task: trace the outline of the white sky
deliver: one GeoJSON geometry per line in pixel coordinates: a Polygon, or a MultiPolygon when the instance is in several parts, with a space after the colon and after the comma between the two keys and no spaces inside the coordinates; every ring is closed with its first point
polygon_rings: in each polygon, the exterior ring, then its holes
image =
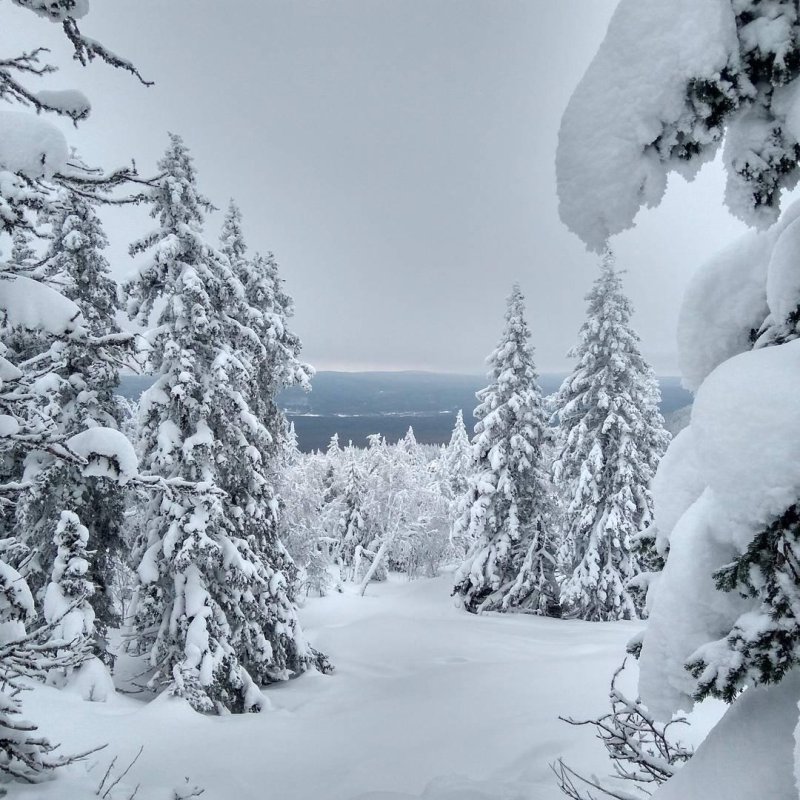
{"type": "MultiPolygon", "coordinates": [[[[134,158],[142,174],[153,171],[169,130],[182,134],[195,156],[202,191],[223,210],[231,195],[242,205],[250,247],[275,252],[297,306],[294,326],[305,344],[304,357],[320,369],[423,369],[478,373],[502,326],[505,297],[516,279],[526,294],[540,371],[562,370],[580,323],[597,260],[558,222],[554,162],[559,119],[571,93],[602,39],[616,0],[110,0],[96,2],[82,29],[132,60],[157,85],[147,90],[129,76],[97,63],[84,71],[69,63],[69,49],[50,24],[3,3],[0,50],[4,54],[42,43],[51,45],[53,62],[66,67],[49,85],[82,88],[94,102],[92,119],[66,131],[88,161],[111,167],[134,158]]],[[[719,163],[705,168],[691,186],[676,177],[661,208],[643,213],[637,228],[613,242],[637,311],[635,321],[646,354],[660,374],[675,373],[674,331],[683,288],[698,265],[744,229],[722,209],[723,179],[719,163]]],[[[151,227],[142,209],[106,212],[115,276],[124,278],[134,266],[126,254],[127,243],[151,227]]],[[[214,241],[222,212],[207,223],[214,241]]]]}

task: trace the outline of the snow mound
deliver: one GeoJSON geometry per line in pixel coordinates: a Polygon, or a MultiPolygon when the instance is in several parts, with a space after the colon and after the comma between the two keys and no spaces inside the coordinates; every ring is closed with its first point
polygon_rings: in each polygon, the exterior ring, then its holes
{"type": "Polygon", "coordinates": [[[49,108],[56,110],[75,119],[87,117],[91,109],[91,104],[87,97],[82,92],[74,90],[41,90],[36,93],[37,99],[49,108]]]}
{"type": "Polygon", "coordinates": [[[654,519],[658,534],[659,551],[664,552],[672,532],[679,520],[690,506],[698,499],[704,488],[704,484],[695,455],[691,426],[683,430],[673,439],[660,463],[653,481],[652,489],[654,504],[654,519]]]}
{"type": "Polygon", "coordinates": [[[680,312],[677,337],[680,370],[685,388],[695,391],[710,372],[726,360],[752,348],[751,331],[759,329],[769,313],[765,285],[773,238],[769,234],[749,233],[711,259],[697,272],[688,285],[680,312]]]}
{"type": "Polygon", "coordinates": [[[30,178],[49,178],[65,168],[69,152],[65,137],[55,126],[29,113],[0,110],[0,169],[23,174],[30,178]]]}
{"type": "Polygon", "coordinates": [[[68,448],[89,462],[83,469],[83,475],[109,478],[123,485],[138,475],[138,459],[131,443],[123,433],[110,428],[96,427],[80,432],[67,441],[68,448]]]}
{"type": "Polygon", "coordinates": [[[84,700],[94,702],[107,702],[109,698],[114,696],[115,690],[114,683],[107,667],[98,658],[90,658],[85,662],[70,675],[67,681],[66,689],[78,695],[84,700]]]}
{"type": "Polygon", "coordinates": [[[44,332],[54,336],[83,333],[84,319],[77,305],[53,289],[37,281],[24,277],[7,273],[0,273],[0,322],[5,327],[20,327],[44,332]]]}
{"type": "Polygon", "coordinates": [[[715,370],[702,385],[694,403],[691,427],[704,478],[728,509],[731,516],[753,525],[764,525],[794,503],[800,493],[800,462],[797,458],[800,443],[800,339],[784,345],[748,352],[731,359],[715,370]]]}
{"type": "MultiPolygon", "coordinates": [[[[691,78],[717,76],[739,48],[730,0],[622,0],[616,9],[603,43],[572,97],[563,116],[557,154],[557,172],[561,220],[591,248],[601,250],[610,236],[631,227],[641,205],[657,205],[666,190],[668,170],[681,168],[676,162],[663,162],[652,145],[669,128],[676,129],[685,113],[685,87],[691,78]]],[[[699,157],[683,168],[688,178],[701,164],[699,157]]],[[[715,150],[712,146],[704,156],[709,159],[715,150]]]]}
{"type": "Polygon", "coordinates": [[[684,667],[690,656],[702,645],[719,637],[719,632],[730,628],[736,619],[748,606],[746,600],[718,591],[711,576],[721,566],[734,558],[733,548],[715,542],[717,522],[724,514],[711,489],[707,489],[680,519],[670,537],[670,552],[664,569],[648,594],[649,620],[642,642],[639,688],[641,698],[657,719],[667,721],[679,710],[690,711],[694,704],[692,697],[696,683],[684,667]]]}
{"type": "Polygon", "coordinates": [[[796,671],[777,686],[750,689],[733,704],[697,751],[690,762],[655,793],[654,800],[709,800],[714,797],[729,800],[797,800],[797,791],[791,766],[794,760],[793,732],[798,721],[798,700],[800,696],[800,677],[796,671]]]}
{"type": "Polygon", "coordinates": [[[776,320],[783,321],[800,306],[800,269],[798,269],[798,253],[800,253],[800,219],[796,219],[791,222],[777,239],[769,263],[766,285],[766,296],[770,312],[776,320]]]}

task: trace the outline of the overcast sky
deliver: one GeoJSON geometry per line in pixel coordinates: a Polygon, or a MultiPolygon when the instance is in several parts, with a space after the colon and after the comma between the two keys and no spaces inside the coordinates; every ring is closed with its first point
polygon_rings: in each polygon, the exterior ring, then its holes
{"type": "MultiPolygon", "coordinates": [[[[421,369],[479,373],[501,330],[504,301],[514,280],[523,285],[540,371],[561,371],[584,314],[584,297],[596,271],[596,259],[558,222],[554,159],[560,115],[604,34],[616,0],[136,0],[95,1],[83,30],[132,60],[157,85],[147,90],[128,75],[98,63],[85,70],[69,64],[69,49],[52,26],[4,3],[0,46],[4,54],[44,42],[53,48],[52,61],[66,67],[49,85],[82,88],[94,102],[92,118],[67,134],[88,161],[111,167],[135,158],[141,173],[153,172],[169,131],[181,133],[194,154],[202,191],[222,209],[233,195],[244,210],[246,234],[252,249],[274,250],[297,306],[294,326],[304,342],[304,357],[320,369],[421,369]]],[[[744,229],[722,209],[723,176],[718,164],[707,166],[691,186],[676,177],[661,208],[643,213],[636,229],[614,240],[646,355],[662,375],[676,373],[675,326],[683,288],[697,266],[744,229]]],[[[141,209],[105,212],[115,276],[123,279],[132,270],[126,244],[151,226],[141,209]]],[[[221,211],[208,220],[208,234],[216,241],[221,211]]]]}

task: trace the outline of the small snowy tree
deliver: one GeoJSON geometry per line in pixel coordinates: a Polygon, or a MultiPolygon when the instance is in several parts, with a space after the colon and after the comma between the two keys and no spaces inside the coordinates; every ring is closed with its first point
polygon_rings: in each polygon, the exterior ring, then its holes
{"type": "Polygon", "coordinates": [[[340,548],[340,555],[343,565],[353,580],[357,579],[358,559],[362,550],[369,545],[373,535],[368,530],[364,516],[365,491],[364,478],[354,449],[351,445],[345,451],[345,465],[339,517],[337,524],[337,537],[341,543],[340,548]]]}
{"type": "Polygon", "coordinates": [[[480,404],[474,412],[478,421],[473,445],[475,456],[474,474],[470,475],[464,511],[455,528],[455,535],[473,539],[475,543],[456,575],[454,593],[469,612],[518,610],[536,614],[553,615],[559,613],[558,592],[554,577],[553,491],[548,477],[545,456],[547,422],[530,343],[530,332],[524,316],[524,297],[516,285],[508,300],[505,328],[497,348],[486,360],[491,368],[489,386],[478,393],[480,404]]]}
{"type": "Polygon", "coordinates": [[[459,409],[449,443],[444,449],[440,459],[440,470],[447,489],[453,499],[459,500],[466,494],[468,477],[473,468],[473,451],[463,417],[463,411],[459,409]]]}
{"type": "Polygon", "coordinates": [[[565,380],[555,400],[559,421],[555,477],[562,499],[564,532],[562,601],[575,615],[587,620],[632,619],[639,614],[628,584],[641,570],[632,548],[635,535],[650,523],[652,515],[651,481],[668,439],[658,407],[658,390],[653,373],[639,352],[638,337],[630,326],[631,308],[610,252],[602,261],[601,272],[587,298],[587,319],[581,329],[578,345],[569,354],[578,360],[574,370],[565,380]]]}

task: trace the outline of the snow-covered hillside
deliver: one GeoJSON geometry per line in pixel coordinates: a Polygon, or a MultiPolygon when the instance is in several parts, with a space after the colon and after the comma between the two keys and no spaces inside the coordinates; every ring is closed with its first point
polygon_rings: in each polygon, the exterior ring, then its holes
{"type": "Polygon", "coordinates": [[[208,717],[193,712],[184,701],[164,696],[146,705],[134,696],[118,694],[105,703],[88,703],[73,693],[40,686],[25,697],[25,710],[35,719],[46,721],[46,731],[68,753],[107,742],[109,747],[58,778],[63,788],[60,795],[52,784],[19,789],[19,798],[79,797],[79,785],[90,797],[113,755],[125,766],[144,744],[144,752],[119,787],[143,785],[137,798],[161,798],[148,786],[179,787],[186,778],[205,789],[208,800],[310,800],[445,798],[555,800],[561,796],[548,765],[559,756],[604,775],[611,767],[590,729],[573,728],[558,720],[558,715],[593,716],[604,712],[609,677],[622,658],[625,643],[643,623],[590,623],[514,615],[470,616],[455,608],[449,594],[453,576],[411,582],[398,578],[371,586],[363,599],[347,584],[344,593],[310,600],[300,614],[305,631],[336,663],[334,675],[309,674],[267,690],[272,708],[261,714],[208,717]]]}

